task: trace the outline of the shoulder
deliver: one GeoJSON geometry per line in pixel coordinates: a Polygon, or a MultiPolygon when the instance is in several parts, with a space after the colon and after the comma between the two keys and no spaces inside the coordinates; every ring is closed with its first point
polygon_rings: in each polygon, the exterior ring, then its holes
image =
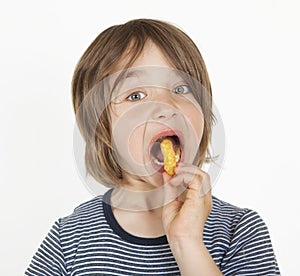
{"type": "Polygon", "coordinates": [[[69,216],[65,218],[69,218],[70,216],[77,217],[78,217],[84,214],[97,212],[98,210],[102,208],[103,196],[104,195],[100,195],[80,204],[76,207],[75,206],[73,213],[69,216]]]}
{"type": "Polygon", "coordinates": [[[218,244],[218,246],[221,242],[224,249],[228,249],[232,243],[236,240],[242,241],[246,241],[249,236],[255,236],[259,232],[265,233],[267,235],[268,231],[266,225],[261,217],[257,211],[247,208],[243,208],[229,203],[218,198],[213,195],[213,204],[212,209],[208,218],[205,225],[205,233],[208,241],[209,241],[213,244],[218,244]]]}
{"type": "Polygon", "coordinates": [[[102,196],[98,196],[90,200],[77,206],[71,214],[55,221],[50,230],[38,249],[38,250],[25,273],[27,275],[69,275],[67,271],[67,265],[66,260],[71,259],[75,256],[80,244],[85,244],[85,240],[94,235],[95,229],[99,229],[99,220],[104,221],[103,211],[102,196]]]}
{"type": "Polygon", "coordinates": [[[254,210],[247,208],[241,208],[219,199],[213,196],[213,206],[210,214],[206,222],[204,235],[207,247],[215,261],[225,275],[280,275],[279,269],[273,249],[268,229],[265,223],[259,214],[254,210]]]}
{"type": "Polygon", "coordinates": [[[230,241],[231,247],[243,247],[243,250],[246,250],[247,248],[254,247],[264,244],[272,251],[270,238],[269,231],[266,224],[263,219],[257,211],[247,208],[241,208],[226,202],[215,197],[213,200],[214,208],[214,212],[212,212],[212,216],[216,216],[223,223],[223,227],[228,231],[230,237],[230,241]]]}
{"type": "Polygon", "coordinates": [[[215,223],[218,222],[222,227],[224,231],[225,229],[232,238],[233,234],[235,237],[239,237],[239,235],[248,232],[252,232],[252,233],[260,231],[267,231],[267,227],[263,219],[259,213],[255,210],[243,207],[239,207],[222,200],[214,196],[213,197],[213,207],[208,219],[208,223],[211,222],[215,223]]]}
{"type": "Polygon", "coordinates": [[[84,230],[85,228],[89,228],[96,222],[100,219],[104,217],[103,212],[103,196],[101,195],[93,198],[86,202],[82,203],[76,207],[75,207],[73,212],[69,215],[58,219],[58,223],[61,230],[61,234],[66,234],[67,232],[79,230],[84,230]]]}
{"type": "Polygon", "coordinates": [[[261,220],[261,218],[257,211],[247,208],[239,207],[235,205],[229,203],[214,196],[212,198],[213,201],[213,205],[212,210],[210,214],[211,219],[217,219],[228,222],[229,223],[233,226],[235,226],[242,221],[251,225],[255,224],[258,220],[261,220]]]}

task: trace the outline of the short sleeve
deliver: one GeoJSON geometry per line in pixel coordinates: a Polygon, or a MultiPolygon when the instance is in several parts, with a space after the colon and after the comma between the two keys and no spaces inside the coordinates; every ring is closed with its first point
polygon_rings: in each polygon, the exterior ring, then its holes
{"type": "Polygon", "coordinates": [[[280,275],[280,273],[272,245],[268,229],[265,223],[256,211],[248,210],[245,213],[241,218],[235,227],[233,236],[228,250],[221,263],[221,270],[225,276],[244,276],[253,275],[257,276],[262,275],[280,275]]]}
{"type": "Polygon", "coordinates": [[[25,275],[32,276],[63,276],[67,275],[65,268],[65,264],[62,250],[60,240],[60,220],[57,220],[53,225],[46,237],[41,244],[37,251],[33,257],[29,266],[25,272],[25,275]]]}

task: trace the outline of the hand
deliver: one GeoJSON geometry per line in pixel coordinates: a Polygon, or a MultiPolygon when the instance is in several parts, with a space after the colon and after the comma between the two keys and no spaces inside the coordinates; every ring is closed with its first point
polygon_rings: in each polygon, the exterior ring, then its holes
{"type": "Polygon", "coordinates": [[[211,210],[212,206],[211,188],[209,175],[197,167],[192,165],[180,163],[175,169],[175,175],[172,177],[164,172],[163,175],[165,191],[165,202],[169,202],[163,207],[162,217],[164,228],[169,242],[182,240],[187,241],[203,242],[202,236],[205,222],[211,210]]]}
{"type": "Polygon", "coordinates": [[[209,175],[195,166],[186,164],[180,164],[175,170],[175,174],[172,178],[168,174],[163,173],[165,193],[165,201],[167,204],[163,207],[162,216],[163,223],[170,247],[180,270],[181,276],[202,275],[218,276],[222,275],[204,244],[203,239],[203,231],[206,220],[212,208],[212,201],[210,180],[209,175]]]}

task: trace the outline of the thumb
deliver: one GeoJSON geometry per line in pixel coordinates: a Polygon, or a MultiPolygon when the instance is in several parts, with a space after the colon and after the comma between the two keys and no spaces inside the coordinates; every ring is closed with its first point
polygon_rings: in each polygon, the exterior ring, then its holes
{"type": "Polygon", "coordinates": [[[172,176],[171,176],[165,172],[162,173],[164,184],[165,184],[169,182],[171,180],[172,176]]]}
{"type": "Polygon", "coordinates": [[[170,182],[170,181],[172,178],[173,177],[169,175],[165,172],[162,173],[164,185],[164,205],[165,205],[171,202],[177,198],[177,191],[176,187],[173,186],[170,182]]]}

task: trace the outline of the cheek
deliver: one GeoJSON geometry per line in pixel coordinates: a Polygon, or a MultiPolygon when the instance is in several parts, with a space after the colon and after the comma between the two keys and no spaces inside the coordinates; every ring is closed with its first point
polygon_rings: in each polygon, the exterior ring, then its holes
{"type": "Polygon", "coordinates": [[[143,138],[145,135],[144,136],[145,130],[145,125],[141,125],[141,126],[136,127],[131,133],[128,140],[128,148],[133,160],[138,163],[141,164],[142,164],[145,159],[145,154],[146,144],[143,138]]]}
{"type": "Polygon", "coordinates": [[[203,114],[200,107],[199,108],[197,107],[193,104],[194,105],[189,105],[185,106],[184,110],[182,110],[183,114],[184,114],[187,121],[189,122],[190,126],[193,130],[200,142],[203,134],[204,124],[204,119],[203,114]]]}
{"type": "Polygon", "coordinates": [[[201,140],[203,134],[204,124],[203,116],[202,115],[200,116],[194,116],[194,114],[192,114],[190,115],[191,121],[191,123],[196,133],[200,140],[201,140]]]}
{"type": "Polygon", "coordinates": [[[145,131],[145,125],[141,119],[139,110],[128,110],[125,108],[119,107],[115,107],[111,113],[112,124],[112,128],[114,131],[114,138],[117,142],[117,151],[123,156],[127,156],[129,163],[142,164],[142,162],[145,158],[143,153],[144,151],[144,143],[143,139],[145,131]]]}

